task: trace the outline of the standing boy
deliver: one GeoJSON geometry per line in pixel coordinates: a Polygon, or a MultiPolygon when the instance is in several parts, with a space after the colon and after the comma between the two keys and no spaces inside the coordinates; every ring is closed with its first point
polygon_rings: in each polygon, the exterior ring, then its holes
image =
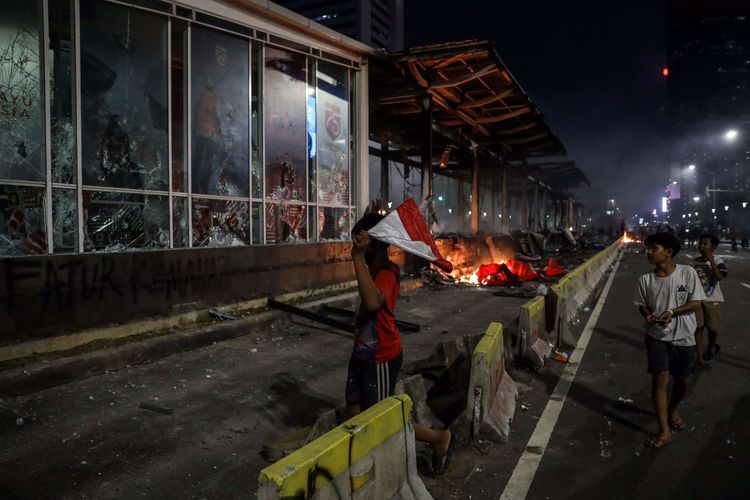
{"type": "Polygon", "coordinates": [[[680,242],[675,236],[667,233],[650,235],[646,240],[648,262],[655,266],[653,271],[640,276],[634,301],[646,322],[646,333],[645,342],[648,360],[648,371],[652,377],[652,398],[659,426],[659,433],[651,436],[645,443],[649,447],[660,448],[672,441],[670,426],[678,430],[684,429],[686,425],[677,407],[686,394],[688,378],[694,372],[696,319],[694,311],[700,306],[700,301],[706,299],[696,271],[690,266],[674,264],[673,260],[680,249],[680,242]],[[668,402],[667,388],[670,374],[673,378],[673,387],[671,397],[668,402]]]}
{"type": "Polygon", "coordinates": [[[714,235],[705,234],[700,237],[698,245],[700,256],[689,263],[695,269],[702,284],[706,299],[701,303],[701,307],[696,310],[697,327],[695,335],[697,358],[699,367],[706,367],[704,361],[709,361],[720,351],[720,345],[716,342],[721,323],[721,316],[720,305],[724,300],[720,285],[720,281],[727,276],[727,267],[721,258],[714,255],[714,251],[718,247],[720,240],[714,235]],[[702,342],[704,325],[708,330],[709,343],[704,353],[702,349],[702,342]]]}
{"type": "MultiPolygon", "coordinates": [[[[399,290],[400,276],[399,267],[388,258],[388,244],[370,238],[368,231],[385,217],[376,213],[366,213],[352,230],[353,247],[351,252],[356,275],[361,303],[355,319],[356,332],[355,345],[349,365],[346,389],[346,400],[350,415],[355,415],[393,394],[403,358],[400,333],[395,323],[395,311],[399,290]]],[[[440,476],[447,468],[457,439],[449,430],[434,430],[414,423],[415,436],[417,440],[429,442],[432,447],[434,473],[440,476]]],[[[377,210],[377,204],[373,204],[373,210],[377,210]]]]}

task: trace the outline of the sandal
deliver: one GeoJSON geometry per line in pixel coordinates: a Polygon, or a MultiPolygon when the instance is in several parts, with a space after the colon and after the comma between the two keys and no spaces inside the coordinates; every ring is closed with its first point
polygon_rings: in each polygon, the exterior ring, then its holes
{"type": "Polygon", "coordinates": [[[644,444],[649,448],[658,449],[663,447],[672,442],[672,438],[664,439],[658,436],[654,435],[649,437],[644,444]]]}
{"type": "Polygon", "coordinates": [[[452,455],[455,447],[456,441],[456,435],[451,432],[451,436],[449,446],[445,452],[438,456],[433,455],[432,465],[433,467],[433,472],[435,476],[439,476],[446,472],[448,468],[450,461],[452,455]]]}
{"type": "Polygon", "coordinates": [[[687,426],[684,420],[681,416],[677,416],[679,417],[672,417],[669,422],[671,427],[676,430],[684,430],[687,426]]]}

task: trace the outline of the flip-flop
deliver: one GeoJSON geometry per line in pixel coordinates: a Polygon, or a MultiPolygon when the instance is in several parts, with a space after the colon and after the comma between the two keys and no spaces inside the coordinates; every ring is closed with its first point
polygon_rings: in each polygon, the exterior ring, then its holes
{"type": "Polygon", "coordinates": [[[454,450],[457,438],[455,434],[451,431],[451,437],[450,441],[449,446],[445,452],[438,456],[433,456],[433,460],[432,462],[434,475],[437,476],[441,475],[447,471],[450,461],[452,455],[454,450]]]}
{"type": "Polygon", "coordinates": [[[650,436],[644,444],[649,448],[658,449],[663,447],[672,442],[672,438],[666,439],[661,438],[658,436],[650,436]]]}
{"type": "Polygon", "coordinates": [[[684,430],[687,426],[683,418],[679,416],[675,418],[670,418],[669,422],[671,427],[676,430],[684,430]]]}

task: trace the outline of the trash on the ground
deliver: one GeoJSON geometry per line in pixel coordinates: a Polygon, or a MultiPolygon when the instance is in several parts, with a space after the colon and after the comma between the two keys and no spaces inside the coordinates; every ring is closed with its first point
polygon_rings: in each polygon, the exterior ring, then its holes
{"type": "Polygon", "coordinates": [[[569,354],[566,353],[558,350],[554,350],[556,351],[552,354],[551,359],[561,362],[568,362],[569,358],[569,354]]]}
{"type": "Polygon", "coordinates": [[[637,457],[640,457],[640,453],[641,452],[637,451],[635,453],[634,451],[634,455],[637,457]]]}
{"type": "Polygon", "coordinates": [[[592,309],[588,306],[585,306],[583,309],[584,312],[588,312],[592,309]]]}
{"type": "Polygon", "coordinates": [[[235,320],[238,319],[234,316],[230,314],[226,313],[224,313],[214,308],[210,309],[209,309],[208,313],[210,317],[218,319],[221,321],[235,320]]]}
{"type": "Polygon", "coordinates": [[[633,399],[628,398],[618,397],[618,402],[620,402],[624,404],[633,404],[633,399]]]}
{"type": "Polygon", "coordinates": [[[138,406],[143,409],[165,414],[170,414],[174,412],[174,409],[163,406],[150,403],[146,402],[141,402],[138,406]]]}
{"type": "Polygon", "coordinates": [[[20,417],[16,419],[16,425],[18,426],[22,426],[24,423],[24,419],[21,417],[20,417]]]}
{"type": "Polygon", "coordinates": [[[528,403],[524,403],[526,402],[520,404],[521,408],[521,409],[525,411],[531,408],[531,405],[528,403]]]}
{"type": "Polygon", "coordinates": [[[545,296],[548,294],[548,290],[549,290],[547,286],[543,284],[540,284],[536,291],[536,295],[541,296],[545,296]]]}
{"type": "Polygon", "coordinates": [[[251,353],[255,353],[259,350],[256,348],[251,348],[250,351],[251,353]]]}

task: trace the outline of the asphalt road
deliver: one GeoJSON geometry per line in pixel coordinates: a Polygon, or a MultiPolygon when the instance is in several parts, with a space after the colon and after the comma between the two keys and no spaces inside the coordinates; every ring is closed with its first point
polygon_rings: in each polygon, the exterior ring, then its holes
{"type": "MultiPolygon", "coordinates": [[[[572,386],[526,498],[531,499],[659,498],[750,499],[750,338],[747,334],[747,325],[750,320],[750,253],[736,253],[720,248],[717,252],[727,263],[730,275],[722,284],[726,302],[722,310],[724,323],[719,335],[720,353],[711,363],[712,370],[699,372],[693,377],[690,392],[681,407],[688,429],[675,432],[673,442],[662,449],[655,450],[644,447],[644,442],[657,428],[650,397],[650,378],[647,372],[642,319],[633,305],[633,293],[637,277],[650,269],[644,254],[625,253],[572,386]]],[[[684,252],[677,262],[685,263],[690,252],[684,252]]]]}

